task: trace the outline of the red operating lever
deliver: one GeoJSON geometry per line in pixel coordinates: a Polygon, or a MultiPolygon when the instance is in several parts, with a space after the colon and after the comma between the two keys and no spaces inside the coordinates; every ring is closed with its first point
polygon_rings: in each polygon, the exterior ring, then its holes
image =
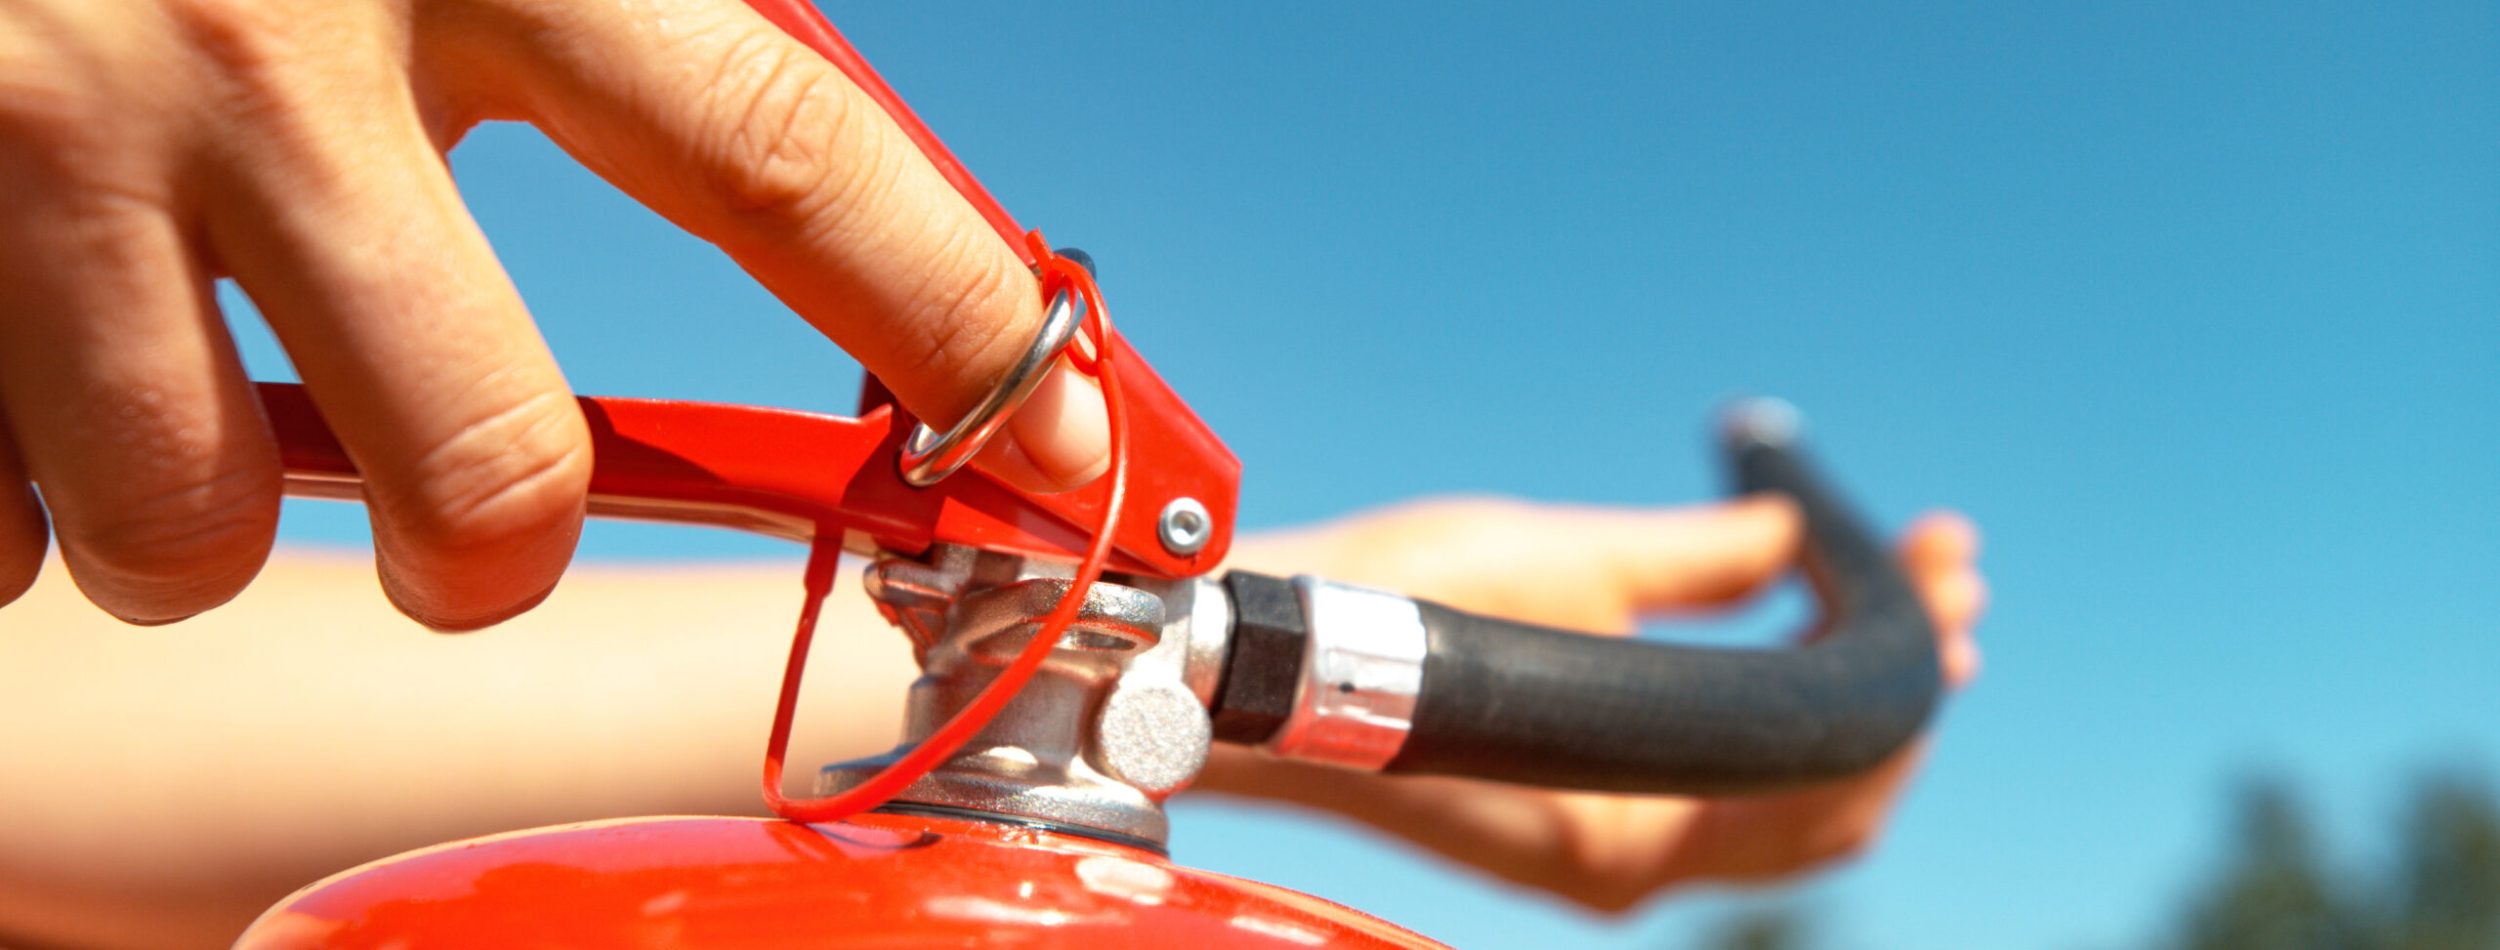
{"type": "MultiPolygon", "coordinates": [[[[901,479],[896,453],[915,420],[892,404],[877,405],[855,418],[770,408],[652,399],[584,397],[579,400],[593,434],[592,512],[598,515],[728,527],[808,542],[827,529],[843,531],[842,546],[859,552],[873,547],[914,555],[936,542],[1073,561],[1082,554],[1108,493],[1108,478],[1063,494],[1031,494],[972,466],[929,488],[913,488],[901,479]]],[[[1130,483],[1113,544],[1112,569],[1165,577],[1199,576],[1221,562],[1229,546],[1239,475],[1239,462],[1144,362],[1129,351],[1111,366],[1120,375],[1130,414],[1130,483]],[[1172,554],[1158,539],[1157,519],[1164,506],[1181,497],[1195,498],[1208,511],[1211,534],[1203,547],[1188,555],[1172,554]]],[[[290,495],[362,499],[357,470],[300,385],[262,382],[260,394],[280,444],[290,495]]]]}

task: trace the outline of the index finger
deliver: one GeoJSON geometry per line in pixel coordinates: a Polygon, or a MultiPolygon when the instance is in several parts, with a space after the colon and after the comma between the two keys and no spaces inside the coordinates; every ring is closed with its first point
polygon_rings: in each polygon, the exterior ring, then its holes
{"type": "MultiPolygon", "coordinates": [[[[913,412],[940,428],[966,414],[1021,355],[1039,328],[1043,307],[1036,279],[1015,251],[920,152],[891,116],[828,61],[737,0],[654,0],[626,9],[600,4],[540,4],[514,13],[537,22],[476,33],[499,48],[509,88],[480,91],[511,114],[536,124],[577,160],[675,223],[715,243],[786,303],[855,356],[913,412]]],[[[1098,397],[1063,365],[1020,413],[988,463],[1041,489],[1071,488],[1098,473],[1108,447],[1098,397]]]]}

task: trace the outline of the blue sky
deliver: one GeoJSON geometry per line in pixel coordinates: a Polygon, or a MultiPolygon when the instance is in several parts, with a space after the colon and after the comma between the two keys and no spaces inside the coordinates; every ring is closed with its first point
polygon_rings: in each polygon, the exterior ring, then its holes
{"type": "MultiPolygon", "coordinates": [[[[1883,522],[1954,505],[1983,525],[1996,604],[1984,627],[1988,672],[1947,714],[1933,760],[1878,855],[1806,889],[1837,946],[2111,947],[2154,934],[2218,843],[2229,783],[2267,768],[2304,782],[2353,854],[2368,856],[2408,777],[2441,764],[2500,769],[2500,167],[2500,6],[2468,3],[1773,4],[1404,8],[1291,4],[948,8],[829,6],[837,23],[1023,221],[1095,254],[1123,329],[1245,459],[1244,525],[1286,526],[1431,492],[1495,492],[1550,499],[1654,503],[1706,498],[1717,483],[1703,437],[1710,408],[1732,393],[1779,393],[1805,408],[1821,454],[1883,522]]],[[[463,187],[582,390],[847,410],[857,370],[712,251],[607,190],[524,129],[487,128],[454,156],[463,187]]],[[[1679,896],[1619,922],[1596,922],[1324,821],[1239,807],[1184,806],[1175,847],[1183,861],[1304,887],[1467,946],[1678,946],[1728,907],[1723,895],[1679,896]]],[[[587,557],[749,556],[783,549],[721,535],[616,528],[592,535],[587,557]]],[[[353,538],[359,512],[296,504],[288,535],[312,543],[353,538]]]]}

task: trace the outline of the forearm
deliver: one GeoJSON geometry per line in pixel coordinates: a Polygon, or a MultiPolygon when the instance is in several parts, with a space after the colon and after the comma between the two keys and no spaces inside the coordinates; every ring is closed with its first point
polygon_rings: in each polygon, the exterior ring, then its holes
{"type": "MultiPolygon", "coordinates": [[[[391,610],[363,556],[282,551],[235,602],[170,628],[134,628],[109,618],[82,598],[56,561],[31,592],[0,615],[0,763],[8,763],[0,804],[13,821],[0,826],[0,939],[143,946],[221,942],[285,892],[333,871],[419,846],[504,830],[628,813],[757,813],[754,776],[800,591],[798,565],[577,567],[540,608],[491,630],[459,635],[432,634],[391,610]]],[[[812,780],[812,765],[882,750],[900,734],[903,688],[914,672],[905,640],[876,615],[848,570],[829,600],[793,751],[794,787],[812,780]]]]}
{"type": "MultiPolygon", "coordinates": [[[[28,598],[0,613],[1,807],[12,818],[0,836],[0,934],[88,943],[110,936],[101,926],[162,927],[121,932],[122,941],[164,946],[168,936],[231,932],[272,899],[327,872],[424,844],[518,827],[626,813],[757,811],[754,776],[799,590],[796,565],[577,569],[539,610],[492,631],[456,636],[429,633],[391,611],[362,558],[282,554],[236,603],[168,629],[135,629],[109,619],[79,598],[55,563],[28,598]]],[[[831,602],[793,762],[814,763],[882,749],[899,733],[900,691],[911,670],[902,637],[863,635],[885,629],[850,579],[831,602]]]]}

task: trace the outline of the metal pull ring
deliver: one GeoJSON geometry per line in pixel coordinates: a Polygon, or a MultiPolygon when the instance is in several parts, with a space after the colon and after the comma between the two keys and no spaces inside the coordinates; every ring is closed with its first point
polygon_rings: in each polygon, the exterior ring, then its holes
{"type": "Polygon", "coordinates": [[[923,423],[917,423],[901,447],[899,459],[902,478],[914,487],[930,487],[948,477],[974,458],[1040,384],[1050,366],[1072,340],[1079,323],[1074,295],[1064,287],[1051,298],[1033,343],[984,398],[942,436],[923,423]]]}

